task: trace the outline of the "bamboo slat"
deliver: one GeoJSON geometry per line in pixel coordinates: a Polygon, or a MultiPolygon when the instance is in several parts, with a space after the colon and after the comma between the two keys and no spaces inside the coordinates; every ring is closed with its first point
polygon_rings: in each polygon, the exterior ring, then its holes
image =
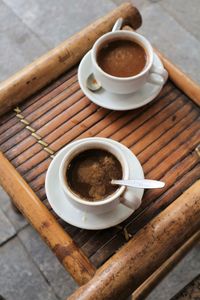
{"type": "Polygon", "coordinates": [[[200,228],[200,194],[199,187],[200,181],[198,181],[184,193],[175,201],[140,231],[120,250],[100,268],[92,279],[87,284],[80,288],[72,295],[67,299],[71,300],[76,299],[82,300],[119,299],[124,299],[155,271],[166,260],[189,238],[200,228]]]}

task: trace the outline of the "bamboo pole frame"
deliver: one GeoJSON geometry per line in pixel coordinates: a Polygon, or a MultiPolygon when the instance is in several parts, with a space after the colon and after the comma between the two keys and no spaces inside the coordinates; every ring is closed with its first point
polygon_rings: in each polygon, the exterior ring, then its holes
{"type": "Polygon", "coordinates": [[[0,154],[0,183],[12,199],[13,203],[38,232],[43,239],[52,250],[63,265],[67,269],[78,284],[81,285],[91,279],[95,272],[95,268],[94,267],[80,249],[76,246],[71,238],[62,228],[58,223],[53,216],[32,190],[12,165],[5,157],[1,151],[0,154]]]}

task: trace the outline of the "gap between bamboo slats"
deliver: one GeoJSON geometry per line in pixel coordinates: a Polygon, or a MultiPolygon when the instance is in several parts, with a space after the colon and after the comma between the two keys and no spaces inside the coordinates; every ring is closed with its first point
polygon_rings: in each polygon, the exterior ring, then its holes
{"type": "MultiPolygon", "coordinates": [[[[34,146],[30,149],[31,151],[27,150],[29,151],[23,153],[24,147],[26,148],[35,142],[33,138],[29,137],[28,140],[29,142],[26,140],[23,141],[22,144],[18,144],[15,148],[7,153],[6,152],[6,156],[10,159],[13,159],[13,157],[17,156],[18,151],[21,152],[22,152],[19,156],[17,159],[16,157],[16,162],[19,164],[19,160],[20,162],[20,165],[23,161],[23,158],[26,159],[32,154],[35,157],[32,159],[36,160],[36,156],[34,155],[38,152],[34,151],[34,147],[40,148],[41,149],[42,148],[38,145],[39,146],[34,146]],[[22,160],[20,161],[20,156],[21,154],[22,160]]],[[[167,99],[163,99],[166,101],[161,102],[160,105],[162,107],[156,106],[156,110],[154,107],[154,113],[156,113],[161,110],[164,106],[168,104],[168,103],[167,99]]],[[[77,129],[79,128],[84,131],[89,130],[91,129],[83,128],[79,125],[76,126],[78,127],[75,126],[72,131],[74,135],[76,131],[77,132],[81,131],[77,129]]],[[[145,120],[150,118],[151,111],[151,107],[150,110],[148,108],[147,112],[142,118],[145,120]]],[[[79,132],[79,134],[75,134],[80,138],[84,137],[82,133],[81,137],[79,132]]],[[[62,134],[62,140],[65,141],[65,145],[67,142],[63,136],[63,132],[62,134]]],[[[101,125],[100,123],[98,127],[100,131],[102,128],[99,126],[101,125]]],[[[112,123],[111,126],[115,126],[115,122],[112,123]]],[[[55,143],[60,147],[59,143],[56,141],[55,143]]],[[[68,130],[65,134],[69,133],[69,131],[68,130]]],[[[48,142],[48,139],[45,139],[46,142],[48,142]]],[[[108,127],[105,129],[107,130],[110,128],[108,127]]],[[[4,145],[4,149],[6,146],[7,145],[4,145]]],[[[83,122],[81,125],[83,126],[83,122]]],[[[52,133],[52,137],[53,139],[53,135],[52,133]]],[[[52,143],[50,146],[52,147],[52,143]]],[[[139,121],[140,120],[136,121],[139,122],[139,121]]],[[[105,132],[103,131],[102,131],[103,133],[105,132]]],[[[14,164],[15,162],[15,161],[13,162],[14,164]]],[[[154,104],[153,107],[155,106],[154,104]]]]}
{"type": "MultiPolygon", "coordinates": [[[[73,73],[71,76],[67,76],[66,80],[64,81],[54,89],[53,88],[50,92],[44,93],[46,94],[42,96],[32,102],[31,100],[26,101],[20,105],[20,108],[25,116],[27,116],[39,108],[40,108],[40,103],[43,107],[43,105],[47,105],[47,103],[52,101],[53,99],[58,97],[59,95],[64,93],[67,92],[68,89],[77,84],[78,80],[77,75],[77,68],[74,68],[73,73]],[[28,103],[27,104],[27,105],[24,104],[28,103]]],[[[51,88],[51,85],[46,87],[48,92],[49,87],[51,88]]],[[[37,94],[40,95],[40,93],[37,94]]]]}
{"type": "MultiPolygon", "coordinates": [[[[198,127],[199,121],[197,120],[182,132],[177,133],[178,137],[173,137],[173,140],[160,150],[156,148],[157,152],[152,155],[149,160],[146,161],[143,165],[146,176],[154,176],[151,178],[158,179],[162,177],[162,173],[164,173],[170,168],[179,160],[185,155],[196,147],[198,143],[199,134],[198,129],[199,131],[199,125],[198,127]],[[177,157],[177,160],[171,160],[172,151],[173,153],[173,157],[177,157]],[[149,161],[153,160],[154,162],[149,166],[149,161]],[[152,168],[154,168],[153,173],[149,173],[152,168]],[[187,138],[188,140],[187,144],[184,143],[187,138]],[[171,151],[168,151],[168,146],[171,151]]],[[[37,191],[44,183],[45,169],[43,175],[42,173],[37,175],[37,179],[31,183],[37,191]],[[38,182],[38,188],[36,187],[38,182]]],[[[40,165],[37,166],[40,168],[40,165]]]]}
{"type": "MultiPolygon", "coordinates": [[[[181,147],[180,148],[178,148],[175,155],[176,155],[177,159],[181,159],[185,152],[187,153],[189,151],[193,149],[193,147],[197,146],[198,142],[199,133],[197,131],[199,127],[198,124],[199,122],[197,121],[184,131],[182,135],[180,134],[178,138],[174,139],[171,143],[165,146],[166,148],[171,147],[169,148],[171,151],[176,150],[177,146],[181,147]],[[184,144],[185,138],[189,138],[191,134],[195,135],[191,137],[185,145],[185,142],[184,144]],[[179,150],[182,150],[182,156],[180,155],[181,151],[179,150]],[[178,145],[177,144],[180,140],[180,144],[178,145]],[[181,145],[181,143],[184,143],[182,146],[181,145]],[[175,149],[174,149],[174,145],[175,145],[175,149]],[[183,139],[182,137],[183,134],[183,139]]],[[[148,167],[149,168],[151,168],[155,168],[154,169],[153,173],[150,173],[149,176],[155,179],[158,179],[158,176],[162,176],[160,174],[160,169],[163,165],[162,169],[164,173],[166,170],[166,166],[168,167],[173,164],[171,163],[176,163],[176,160],[173,161],[175,162],[171,162],[170,151],[163,151],[166,149],[162,148],[158,153],[151,158],[143,165],[145,173],[146,175],[149,171],[148,167]],[[164,160],[166,156],[169,156],[167,162],[164,160]],[[153,160],[153,163],[151,163],[150,167],[149,166],[149,161],[150,161],[153,160]],[[158,175],[156,172],[158,169],[158,175]],[[154,167],[157,166],[156,168],[154,167]]],[[[40,187],[42,183],[44,181],[37,180],[38,184],[40,181],[40,187]]],[[[39,178],[44,178],[45,174],[44,174],[39,178]]],[[[37,183],[34,183],[35,188],[36,187],[37,183]]],[[[135,133],[135,138],[137,138],[137,136],[135,133]]]]}
{"type": "MultiPolygon", "coordinates": [[[[49,112],[51,113],[55,111],[58,116],[60,106],[64,103],[63,108],[61,106],[61,111],[65,109],[65,107],[68,107],[83,97],[84,97],[83,93],[77,89],[73,91],[69,90],[60,94],[51,101],[47,102],[46,105],[42,105],[42,103],[39,105],[41,105],[39,109],[36,110],[38,111],[33,112],[27,116],[23,112],[21,113],[23,116],[35,130],[37,130],[42,126],[41,121],[42,119],[44,123],[44,124],[49,120],[43,120],[44,119],[42,114],[46,114],[46,119],[49,114],[49,113],[48,113],[50,109],[53,111],[49,112]],[[64,101],[67,99],[69,101],[64,101]]],[[[24,134],[28,133],[27,129],[25,132],[24,127],[22,123],[21,125],[17,117],[16,119],[18,123],[10,128],[6,130],[6,135],[4,132],[4,138],[5,139],[0,142],[2,143],[18,133],[18,135],[19,133],[22,140],[23,138],[23,133],[20,132],[24,130],[24,134]]]]}
{"type": "Polygon", "coordinates": [[[29,108],[31,105],[35,105],[36,102],[40,103],[41,100],[44,101],[43,97],[44,98],[48,101],[48,99],[50,100],[58,94],[63,91],[63,86],[65,90],[67,87],[66,83],[72,79],[70,78],[72,78],[77,75],[77,66],[73,66],[71,69],[66,72],[61,76],[57,78],[58,79],[54,81],[50,84],[44,87],[32,96],[28,98],[20,104],[20,109],[24,110],[29,108]]]}
{"type": "MultiPolygon", "coordinates": [[[[16,128],[16,126],[15,127],[10,129],[8,132],[8,137],[12,137],[12,135],[17,133],[18,132],[18,128],[16,128]]],[[[40,119],[42,119],[42,116],[41,111],[37,111],[39,112],[35,115],[37,115],[37,119],[36,120],[39,118],[40,119]]],[[[18,127],[19,125],[19,131],[20,129],[23,130],[24,128],[24,127],[21,123],[17,124],[18,127]]],[[[42,131],[41,125],[40,123],[39,130],[35,132],[39,134],[40,134],[40,130],[42,131]]],[[[1,140],[2,143],[7,136],[5,133],[1,140]]],[[[48,124],[43,125],[50,131],[50,129],[48,125],[48,124]]],[[[34,123],[31,123],[31,126],[35,128],[33,129],[38,129],[36,128],[34,123]]],[[[24,138],[23,134],[21,134],[20,132],[20,138],[24,139],[24,138]]],[[[25,132],[24,134],[28,134],[29,133],[25,130],[23,131],[25,132]]],[[[161,92],[160,96],[162,96],[163,92],[161,92]]],[[[73,97],[77,96],[75,95],[77,94],[73,95],[73,97]]],[[[44,123],[48,120],[45,120],[45,122],[43,121],[44,123]]],[[[44,136],[45,138],[45,133],[43,134],[44,136]]],[[[24,115],[24,112],[21,113],[24,115]]],[[[27,120],[30,121],[30,118],[27,120]]],[[[59,95],[59,99],[60,101],[60,97],[59,95]]],[[[63,107],[60,109],[64,109],[63,107]]],[[[163,90],[166,90],[166,86],[165,89],[163,90]]],[[[77,98],[76,101],[78,100],[77,98]]],[[[59,120],[61,117],[60,115],[60,117],[59,120]]],[[[66,100],[65,98],[64,100],[66,100]]],[[[53,106],[55,106],[54,104],[53,106]]],[[[62,101],[62,98],[61,99],[62,101]]],[[[62,102],[61,103],[62,105],[62,102]]],[[[58,116],[59,118],[59,115],[58,116]]],[[[48,131],[47,132],[48,134],[48,131]]],[[[8,149],[8,146],[7,147],[8,149]]]]}
{"type": "MultiPolygon", "coordinates": [[[[178,111],[179,107],[184,105],[184,103],[181,98],[180,98],[170,104],[165,108],[164,108],[160,114],[153,116],[146,122],[141,126],[137,127],[136,125],[136,129],[130,133],[124,138],[124,137],[119,139],[124,145],[130,148],[132,144],[137,142],[147,134],[151,132],[155,127],[160,125],[161,123],[161,127],[164,121],[172,116],[178,111]]],[[[136,118],[135,123],[137,123],[137,119],[136,118]]],[[[134,124],[132,124],[133,126],[134,128],[134,124]]]]}
{"type": "Polygon", "coordinates": [[[48,114],[49,111],[54,110],[56,111],[55,115],[57,115],[57,109],[59,109],[59,105],[62,104],[67,105],[71,100],[71,105],[72,105],[76,102],[72,100],[74,99],[72,98],[76,99],[76,95],[77,93],[79,98],[80,97],[84,96],[82,92],[79,88],[79,86],[78,82],[76,82],[71,85],[65,90],[63,91],[55,97],[51,99],[52,100],[47,102],[41,107],[39,107],[35,110],[31,112],[27,115],[27,119],[34,127],[34,124],[37,130],[38,128],[39,130],[40,126],[37,126],[37,122],[36,121],[40,119],[44,115],[48,114]]]}
{"type": "MultiPolygon", "coordinates": [[[[97,107],[93,104],[91,103],[87,106],[76,115],[76,118],[71,118],[66,122],[61,125],[58,130],[56,130],[49,134],[48,137],[50,139],[46,139],[44,140],[48,143],[48,145],[52,138],[53,141],[55,137],[59,138],[62,134],[63,129],[68,131],[74,127],[74,125],[78,123],[78,119],[81,122],[94,113],[97,109],[97,107]]],[[[19,154],[16,158],[12,160],[12,163],[19,166],[19,170],[21,168],[23,173],[23,166],[20,166],[24,163],[29,159],[41,151],[41,148],[39,144],[35,143],[29,148],[23,152],[19,154]]]]}
{"type": "MultiPolygon", "coordinates": [[[[199,162],[199,158],[195,151],[191,153],[188,151],[182,159],[177,160],[178,161],[170,166],[169,168],[168,164],[166,169],[165,167],[165,172],[161,171],[159,175],[159,178],[163,180],[166,184],[164,188],[160,191],[156,190],[147,190],[147,191],[144,197],[144,204],[147,199],[153,199],[155,200],[160,196],[166,191],[170,189],[179,177],[185,175],[187,171],[189,171],[199,162]]],[[[149,175],[148,176],[150,178],[154,178],[149,175]]],[[[176,157],[174,158],[176,161],[176,157]]]]}
{"type": "MultiPolygon", "coordinates": [[[[175,120],[170,123],[171,117],[170,120],[166,119],[164,124],[162,125],[167,125],[165,126],[165,130],[163,133],[162,126],[159,126],[154,129],[153,136],[151,137],[152,134],[150,132],[150,139],[148,135],[144,136],[139,142],[134,145],[134,151],[133,149],[134,154],[138,155],[142,150],[147,149],[145,148],[155,140],[158,141],[161,135],[162,135],[173,126],[179,122],[184,120],[182,118],[186,116],[186,113],[190,118],[190,112],[189,114],[190,106],[184,105],[181,110],[180,109],[176,115],[176,120],[175,120]]],[[[25,174],[26,178],[26,180],[30,181],[37,177],[40,173],[45,172],[48,166],[49,161],[45,160],[36,167],[33,169],[25,173],[21,169],[22,174],[25,174]]],[[[197,112],[196,111],[192,111],[192,115],[197,116],[197,112]]],[[[113,139],[113,136],[109,137],[113,139]]],[[[187,121],[186,124],[188,125],[187,121]]],[[[20,171],[20,166],[19,169],[20,171]]]]}
{"type": "Polygon", "coordinates": [[[192,110],[192,106],[185,104],[179,109],[174,111],[173,115],[164,120],[150,131],[145,132],[144,136],[138,142],[134,143],[132,150],[136,155],[138,154],[148,147],[151,144],[155,141],[159,139],[164,133],[172,128],[190,113],[191,111],[194,112],[194,110],[192,110]]]}
{"type": "MultiPolygon", "coordinates": [[[[190,127],[185,129],[182,133],[178,133],[179,137],[173,137],[173,140],[169,143],[171,150],[172,151],[168,153],[164,151],[164,156],[162,156],[162,159],[158,159],[161,157],[162,153],[162,149],[158,151],[157,147],[156,149],[155,147],[155,153],[151,157],[155,159],[155,165],[153,165],[152,168],[156,166],[155,170],[158,170],[158,174],[153,178],[155,179],[159,179],[162,177],[162,173],[164,173],[169,169],[178,161],[184,157],[186,155],[192,150],[195,148],[198,143],[199,132],[195,132],[196,128],[198,129],[198,125],[199,121],[197,119],[196,123],[192,124],[190,127]],[[189,145],[188,149],[184,145],[185,139],[188,139],[188,143],[189,145]],[[174,156],[174,152],[177,159],[177,161],[170,158],[174,156]],[[157,161],[161,161],[161,165],[157,163],[156,162],[157,161]],[[191,139],[192,139],[190,143],[189,137],[192,135],[191,139]],[[170,157],[166,158],[166,157],[170,155],[172,155],[170,157]],[[164,163],[165,167],[160,168],[162,167],[164,163]],[[193,129],[194,124],[196,127],[193,129]],[[167,163],[166,161],[167,158],[167,163]]],[[[37,182],[42,188],[42,183],[44,184],[45,173],[38,175],[36,181],[33,182],[33,185],[38,191],[37,186],[37,182]]],[[[148,169],[148,161],[144,164],[143,165],[146,176],[154,176],[149,174],[146,169],[147,167],[148,169]]],[[[44,189],[40,195],[44,196],[45,194],[44,189]]],[[[167,147],[168,143],[167,145],[164,147],[167,147]]]]}
{"type": "MultiPolygon", "coordinates": [[[[22,131],[18,133],[19,139],[19,144],[13,149],[12,149],[14,145],[14,140],[13,138],[8,140],[3,144],[2,143],[1,148],[5,151],[13,150],[15,154],[18,150],[19,147],[22,151],[24,151],[35,143],[35,139],[32,138],[29,131],[25,128],[22,128],[22,131]],[[28,138],[24,139],[23,138],[27,137],[28,138]],[[27,135],[28,132],[28,137],[27,135]]],[[[69,101],[66,101],[64,106],[60,107],[59,106],[55,107],[56,112],[56,116],[64,110],[66,110],[66,114],[65,118],[63,122],[68,119],[68,114],[70,114],[70,111],[73,111],[74,103],[76,103],[76,105],[79,109],[79,111],[91,103],[89,101],[81,92],[76,94],[72,97],[68,98],[69,101]]],[[[38,119],[37,126],[33,123],[30,123],[30,126],[36,129],[36,132],[38,135],[37,130],[40,126],[45,125],[48,121],[49,115],[48,117],[48,113],[45,121],[45,118],[38,119]]],[[[13,159],[12,155],[9,159],[13,159]]]]}
{"type": "MultiPolygon", "coordinates": [[[[78,131],[84,131],[89,127],[95,124],[103,118],[107,114],[107,110],[100,108],[97,107],[96,109],[89,117],[85,118],[84,122],[75,126],[66,133],[71,134],[72,138],[71,136],[70,140],[73,139],[73,136],[76,136],[78,131]],[[78,126],[78,130],[77,128],[78,126]]],[[[23,163],[20,167],[25,167],[26,170],[29,170],[28,169],[36,166],[45,159],[46,155],[47,154],[43,152],[45,151],[40,151],[32,157],[27,161],[23,163]]],[[[67,140],[68,136],[67,134],[63,134],[60,138],[57,139],[57,143],[58,147],[62,148],[63,145],[67,144],[67,140]],[[63,144],[61,146],[60,142],[61,140],[63,144]]],[[[55,150],[56,149],[51,146],[55,143],[53,142],[54,143],[50,144],[51,149],[55,150]]],[[[7,155],[8,157],[10,156],[8,155],[7,155]]],[[[14,151],[17,149],[13,150],[14,151]]]]}
{"type": "MultiPolygon", "coordinates": [[[[164,97],[160,97],[155,101],[151,104],[146,107],[140,109],[141,113],[127,123],[126,124],[126,119],[124,120],[120,120],[115,123],[114,123],[102,130],[97,134],[97,136],[102,137],[109,137],[115,133],[115,132],[119,132],[120,136],[115,139],[120,140],[120,137],[124,137],[130,132],[140,126],[154,116],[160,112],[165,108],[178,97],[176,91],[169,93],[167,93],[164,97]]],[[[134,112],[130,112],[130,114],[135,114],[134,112]]]]}
{"type": "MultiPolygon", "coordinates": [[[[87,129],[89,127],[95,124],[104,117],[107,113],[107,112],[105,109],[96,107],[98,108],[95,111],[95,112],[85,119],[85,121],[80,124],[76,126],[68,132],[68,135],[67,134],[62,135],[56,142],[57,142],[57,147],[62,148],[68,141],[68,136],[71,133],[70,140],[74,138],[73,137],[77,135],[78,128],[80,132],[80,130],[83,131],[87,129]],[[62,140],[62,145],[61,143],[62,140]]],[[[44,151],[40,151],[40,152],[34,155],[34,156],[22,165],[28,170],[30,166],[30,168],[34,167],[44,160],[43,159],[46,157],[44,151]]],[[[54,143],[50,144],[51,149],[56,150],[54,146],[53,148],[52,145],[55,143],[53,142],[54,143]]],[[[16,148],[15,150],[13,150],[15,154],[17,155],[17,153],[15,153],[16,148]]],[[[9,155],[6,156],[10,157],[9,155]]]]}
{"type": "MultiPolygon", "coordinates": [[[[40,129],[37,131],[35,132],[38,134],[43,136],[41,137],[45,137],[45,134],[49,133],[48,134],[55,130],[55,128],[49,124],[48,123],[43,126],[47,129],[46,130],[45,133],[43,132],[43,128],[41,128],[41,123],[40,125],[40,129]]],[[[5,149],[7,149],[12,146],[13,142],[14,144],[13,138],[10,142],[9,140],[5,145],[5,142],[2,146],[2,148],[5,152],[5,149]],[[8,144],[10,143],[11,145],[8,144]]],[[[29,132],[25,129],[22,127],[25,127],[21,124],[20,123],[20,128],[24,131],[24,135],[21,133],[20,134],[20,138],[23,139],[25,134],[26,136],[29,132]]],[[[35,129],[34,123],[30,125],[35,129]]],[[[60,120],[62,117],[61,115],[59,118],[59,115],[57,116],[60,120]]],[[[38,117],[41,119],[42,115],[41,117],[40,113],[38,117]]],[[[66,109],[65,112],[62,114],[67,114],[67,113],[66,109]]],[[[17,132],[17,131],[15,132],[13,128],[13,134],[17,132]]],[[[32,144],[34,140],[32,139],[28,139],[33,141],[32,142],[32,144]]],[[[4,139],[5,137],[5,133],[3,137],[4,139]]],[[[165,87],[164,91],[166,89],[165,87]]],[[[161,95],[163,94],[162,92],[161,95]]],[[[78,100],[77,98],[76,101],[78,100]]],[[[62,109],[63,111],[63,106],[62,109]]],[[[10,135],[10,130],[9,133],[10,135]]],[[[46,142],[48,142],[47,140],[46,142]]],[[[32,148],[31,150],[33,150],[32,148]]],[[[22,113],[23,115],[23,112],[22,113]]],[[[12,137],[12,134],[11,135],[12,137]]],[[[3,143],[3,140],[2,141],[3,143]]]]}
{"type": "MultiPolygon", "coordinates": [[[[32,137],[30,132],[25,128],[17,135],[14,137],[19,137],[18,140],[18,145],[15,145],[15,141],[13,138],[8,140],[8,141],[1,146],[1,148],[5,151],[13,151],[18,152],[18,147],[20,150],[20,152],[24,152],[27,148],[29,148],[35,144],[36,140],[32,137]],[[27,135],[28,132],[28,137],[27,135]]],[[[62,114],[63,110],[67,113],[63,114],[63,118],[62,123],[66,122],[73,117],[76,112],[76,108],[78,107],[79,111],[87,107],[91,104],[84,96],[80,95],[77,97],[77,101],[74,105],[70,106],[70,100],[65,106],[61,108],[57,107],[57,112],[59,116],[59,109],[62,114]]],[[[43,124],[45,125],[49,123],[48,122],[47,118],[50,116],[46,115],[46,118],[41,118],[38,122],[37,127],[32,124],[30,124],[31,127],[35,129],[36,128],[43,124]]],[[[49,143],[49,140],[44,139],[42,133],[41,135],[37,129],[35,133],[41,137],[44,142],[49,143]]],[[[16,156],[8,157],[11,159],[15,159],[13,158],[17,156],[14,154],[16,156]]],[[[98,108],[95,105],[96,109],[98,108]]]]}
{"type": "Polygon", "coordinates": [[[179,135],[175,137],[172,141],[156,153],[156,156],[152,156],[143,166],[146,173],[148,173],[150,177],[151,176],[156,177],[161,176],[161,173],[158,168],[153,167],[159,165],[159,169],[160,168],[164,168],[162,174],[164,174],[164,169],[166,172],[166,168],[168,164],[168,163],[172,165],[173,164],[180,160],[185,154],[190,152],[191,151],[198,145],[200,136],[199,119],[199,118],[196,120],[187,128],[179,135]],[[173,152],[173,159],[172,161],[172,156],[169,155],[173,152]]]}
{"type": "MultiPolygon", "coordinates": [[[[67,76],[65,76],[68,80],[63,82],[59,86],[57,82],[57,81],[50,86],[46,87],[44,91],[42,91],[37,95],[36,96],[26,100],[24,103],[20,104],[20,110],[24,113],[22,114],[26,116],[30,113],[39,107],[52,99],[69,87],[70,87],[70,82],[72,85],[75,81],[76,83],[77,75],[73,73],[71,77],[75,79],[71,82],[71,78],[67,76]],[[54,89],[52,88],[57,84],[58,86],[54,89]],[[73,76],[74,74],[76,76],[74,77],[73,76]]],[[[4,132],[6,130],[11,130],[13,126],[17,124],[17,120],[14,114],[11,119],[7,121],[5,120],[3,124],[1,125],[0,129],[0,133],[4,132]]],[[[76,70],[77,69],[73,70],[76,71],[76,70]]]]}
{"type": "Polygon", "coordinates": [[[160,137],[147,147],[139,153],[138,152],[138,157],[139,159],[142,163],[143,164],[149,159],[157,152],[164,147],[170,142],[173,140],[174,136],[176,136],[180,134],[186,129],[197,119],[199,115],[197,111],[196,110],[192,110],[187,116],[174,126],[168,130],[160,137]]]}

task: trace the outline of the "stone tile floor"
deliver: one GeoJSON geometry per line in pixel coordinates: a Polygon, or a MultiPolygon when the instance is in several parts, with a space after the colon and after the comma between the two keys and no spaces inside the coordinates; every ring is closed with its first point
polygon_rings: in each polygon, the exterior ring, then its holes
{"type": "MultiPolygon", "coordinates": [[[[75,0],[50,0],[46,1],[38,0],[0,0],[0,81],[5,79],[80,29],[119,4],[126,2],[122,0],[75,0]]],[[[22,300],[63,299],[75,289],[76,285],[38,235],[25,220],[12,209],[9,198],[4,191],[0,188],[0,294],[8,300],[22,300]]],[[[140,9],[143,17],[143,26],[139,31],[150,39],[152,43],[196,81],[200,84],[200,60],[199,56],[200,50],[200,18],[200,0],[188,0],[134,0],[134,4],[140,9]]],[[[152,300],[168,300],[200,272],[200,245],[198,244],[158,286],[147,299],[152,300]]]]}

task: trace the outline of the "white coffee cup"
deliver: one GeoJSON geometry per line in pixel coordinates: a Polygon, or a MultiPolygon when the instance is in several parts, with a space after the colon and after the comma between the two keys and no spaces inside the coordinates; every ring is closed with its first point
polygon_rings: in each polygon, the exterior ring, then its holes
{"type": "Polygon", "coordinates": [[[100,149],[105,150],[109,152],[115,156],[119,161],[121,163],[123,175],[123,179],[129,179],[129,166],[126,157],[120,149],[116,146],[106,141],[98,141],[95,139],[91,138],[90,141],[84,141],[84,138],[81,143],[73,146],[69,152],[65,155],[61,163],[59,171],[59,178],[61,186],[64,192],[67,196],[70,202],[76,207],[84,211],[91,212],[97,214],[103,213],[112,210],[121,203],[126,206],[132,209],[132,210],[136,210],[140,205],[141,201],[134,193],[133,189],[129,189],[124,186],[119,187],[116,191],[107,197],[101,200],[94,202],[85,200],[71,190],[67,182],[66,174],[67,168],[71,160],[80,153],[86,150],[93,149],[100,149]]]}
{"type": "Polygon", "coordinates": [[[93,46],[91,52],[91,56],[93,68],[93,72],[95,77],[101,84],[104,89],[113,93],[122,94],[127,94],[135,92],[139,89],[147,82],[158,85],[163,85],[168,75],[167,71],[163,68],[158,68],[153,65],[153,49],[151,45],[147,39],[141,35],[137,33],[125,30],[117,30],[119,31],[110,32],[105,34],[98,39],[93,46]],[[128,40],[133,41],[137,43],[142,46],[146,53],[147,60],[146,64],[144,68],[141,72],[134,76],[128,77],[116,77],[111,75],[107,73],[101,69],[97,62],[97,56],[98,52],[105,43],[114,40],[128,40]]]}

